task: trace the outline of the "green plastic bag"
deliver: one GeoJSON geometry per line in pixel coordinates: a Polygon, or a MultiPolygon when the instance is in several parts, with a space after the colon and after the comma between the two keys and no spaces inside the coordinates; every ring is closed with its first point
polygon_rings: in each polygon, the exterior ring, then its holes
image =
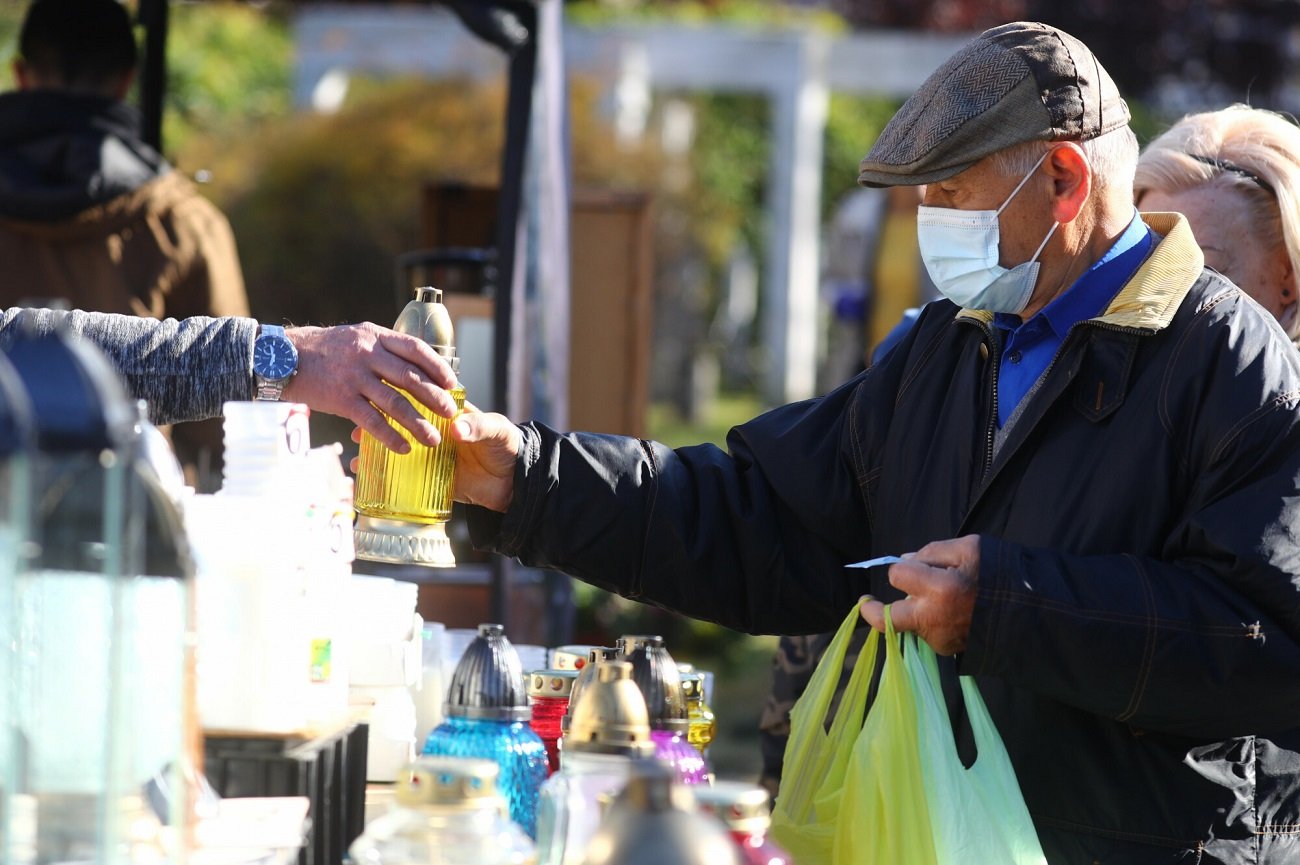
{"type": "Polygon", "coordinates": [[[962,765],[951,731],[951,721],[942,694],[935,652],[912,633],[904,635],[904,662],[916,700],[920,735],[920,753],[930,811],[936,855],[939,863],[980,862],[1037,865],[1046,861],[1004,745],[987,710],[974,679],[961,676],[960,684],[977,751],[976,760],[968,770],[962,765]]]}
{"type": "Polygon", "coordinates": [[[1007,754],[972,679],[963,676],[961,684],[977,747],[977,759],[969,769],[961,766],[940,684],[937,660],[929,646],[912,634],[896,635],[886,606],[885,660],[876,699],[861,724],[880,636],[872,632],[827,731],[825,720],[859,613],[856,604],[822,659],[807,690],[791,712],[791,735],[786,750],[782,786],[773,811],[773,835],[801,865],[950,865],[973,863],[1036,865],[1045,861],[1007,754]]]}
{"type": "Polygon", "coordinates": [[[790,733],[785,750],[781,787],[772,811],[772,835],[799,865],[829,864],[841,808],[841,796],[845,775],[861,726],[880,635],[872,631],[861,650],[855,668],[837,706],[833,719],[829,715],[853,632],[861,620],[856,604],[840,627],[817,666],[805,691],[791,710],[790,733]]]}
{"type": "MultiPolygon", "coordinates": [[[[856,742],[844,782],[841,817],[837,827],[830,863],[872,865],[940,865],[932,832],[934,826],[933,801],[927,794],[927,783],[921,758],[921,734],[925,719],[920,716],[913,689],[914,682],[900,655],[900,641],[893,629],[889,607],[885,607],[885,658],[879,689],[856,742]]],[[[962,863],[979,863],[996,861],[971,858],[962,863]]]]}

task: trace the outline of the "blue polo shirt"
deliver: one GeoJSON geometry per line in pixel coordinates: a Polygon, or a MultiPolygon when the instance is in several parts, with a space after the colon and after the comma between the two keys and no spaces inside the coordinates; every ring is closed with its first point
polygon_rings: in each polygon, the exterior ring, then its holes
{"type": "Polygon", "coordinates": [[[1155,237],[1134,210],[1131,222],[1112,247],[1068,289],[1023,324],[1017,315],[1002,313],[994,315],[994,325],[1003,332],[1003,347],[999,368],[998,393],[998,426],[1003,426],[1024,397],[1047,368],[1072,325],[1100,314],[1140,266],[1155,243],[1155,237]]]}

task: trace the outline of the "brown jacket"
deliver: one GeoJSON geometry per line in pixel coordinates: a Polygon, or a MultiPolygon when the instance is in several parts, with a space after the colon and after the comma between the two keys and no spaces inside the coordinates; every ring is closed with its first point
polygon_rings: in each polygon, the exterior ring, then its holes
{"type": "Polygon", "coordinates": [[[61,297],[73,308],[157,317],[220,316],[248,316],[249,308],[233,235],[226,217],[187,179],[173,169],[132,191],[57,222],[20,221],[0,218],[0,259],[4,264],[0,288],[0,307],[19,306],[61,297]]]}

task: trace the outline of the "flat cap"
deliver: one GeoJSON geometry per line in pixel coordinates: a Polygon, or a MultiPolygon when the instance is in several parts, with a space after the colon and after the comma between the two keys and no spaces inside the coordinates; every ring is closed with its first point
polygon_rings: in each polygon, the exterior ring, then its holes
{"type": "Polygon", "coordinates": [[[1015,22],[987,30],[960,50],[926,80],[893,117],[860,165],[859,183],[866,186],[914,185],[938,181],[956,175],[991,153],[1026,141],[1088,140],[1128,124],[1131,115],[1115,84],[1094,55],[1081,41],[1056,28],[1033,22],[1015,22]]]}

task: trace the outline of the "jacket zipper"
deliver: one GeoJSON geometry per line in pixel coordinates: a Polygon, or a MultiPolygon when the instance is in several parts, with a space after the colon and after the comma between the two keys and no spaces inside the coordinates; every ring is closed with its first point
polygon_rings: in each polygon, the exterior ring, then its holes
{"type": "Polygon", "coordinates": [[[995,328],[981,324],[989,345],[991,368],[991,410],[986,426],[986,444],[982,469],[978,489],[982,489],[992,465],[997,426],[998,410],[998,397],[1001,345],[995,328]]]}
{"type": "MultiPolygon", "coordinates": [[[[990,348],[990,358],[993,359],[996,350],[996,357],[992,366],[991,384],[992,388],[991,412],[986,429],[986,445],[982,470],[976,500],[982,495],[992,467],[998,410],[998,380],[1001,360],[1000,356],[1001,346],[995,328],[983,322],[977,322],[982,331],[990,348]]],[[[1085,326],[1122,333],[1155,333],[1151,330],[1117,325],[1090,319],[1073,323],[1063,338],[1060,345],[1048,365],[1040,375],[1040,379],[1046,379],[1053,369],[1066,344],[1078,327],[1085,326]]]]}

